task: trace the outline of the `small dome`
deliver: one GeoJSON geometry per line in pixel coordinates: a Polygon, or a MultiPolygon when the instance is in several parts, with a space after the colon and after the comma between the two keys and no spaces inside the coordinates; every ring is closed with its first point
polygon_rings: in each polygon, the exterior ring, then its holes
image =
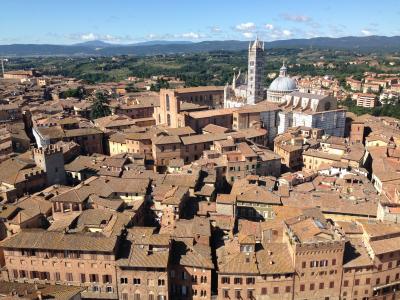
{"type": "Polygon", "coordinates": [[[268,90],[275,91],[292,91],[297,90],[297,85],[295,80],[289,77],[285,77],[279,76],[271,83],[268,90]]]}

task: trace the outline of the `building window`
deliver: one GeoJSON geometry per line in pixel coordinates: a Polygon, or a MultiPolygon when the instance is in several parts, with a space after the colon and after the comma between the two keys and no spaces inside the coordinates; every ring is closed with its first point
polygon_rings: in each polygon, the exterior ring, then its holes
{"type": "Polygon", "coordinates": [[[366,278],[366,284],[369,285],[371,280],[370,278],[366,278]]]}
{"type": "Polygon", "coordinates": [[[226,298],[230,298],[229,295],[229,290],[225,289],[224,291],[223,289],[223,297],[226,298]]]}
{"type": "Polygon", "coordinates": [[[170,111],[170,99],[168,93],[166,96],[166,110],[169,111],[170,111]]]}
{"type": "Polygon", "coordinates": [[[253,277],[248,277],[246,280],[246,282],[248,285],[253,284],[255,284],[255,278],[253,277]]]}
{"type": "Polygon", "coordinates": [[[305,291],[305,285],[303,284],[300,285],[300,290],[301,292],[305,291]]]}
{"type": "Polygon", "coordinates": [[[66,280],[69,281],[73,281],[73,274],[71,273],[66,273],[66,280]]]}
{"type": "Polygon", "coordinates": [[[329,285],[329,288],[334,288],[334,283],[332,280],[329,285]]]}
{"type": "Polygon", "coordinates": [[[332,261],[332,265],[335,266],[336,264],[336,259],[333,259],[332,261]]]}
{"type": "Polygon", "coordinates": [[[242,284],[242,278],[236,277],[234,279],[234,284],[242,284]]]}
{"type": "Polygon", "coordinates": [[[347,280],[345,280],[343,284],[344,287],[348,287],[349,281],[347,280]]]}
{"type": "Polygon", "coordinates": [[[171,119],[170,114],[167,114],[167,125],[170,126],[171,126],[171,119]]]}
{"type": "Polygon", "coordinates": [[[134,296],[134,300],[140,300],[140,293],[135,293],[134,296]]]}
{"type": "Polygon", "coordinates": [[[247,298],[249,299],[253,299],[254,297],[254,291],[252,290],[248,290],[247,293],[247,298]]]}
{"type": "Polygon", "coordinates": [[[267,288],[263,287],[261,290],[261,294],[263,295],[267,295],[267,288]]]}
{"type": "Polygon", "coordinates": [[[128,278],[124,277],[121,277],[120,279],[120,283],[123,284],[128,284],[128,278]]]}
{"type": "Polygon", "coordinates": [[[99,282],[99,278],[97,274],[89,274],[89,278],[90,282],[99,282]]]}
{"type": "Polygon", "coordinates": [[[290,293],[291,291],[291,287],[290,286],[286,286],[285,291],[286,293],[290,293]]]}
{"type": "Polygon", "coordinates": [[[128,300],[128,294],[126,293],[122,293],[122,300],[128,300]]]}
{"type": "Polygon", "coordinates": [[[187,274],[184,272],[182,272],[181,275],[182,280],[186,280],[187,278],[187,274]]]}
{"type": "Polygon", "coordinates": [[[315,285],[316,284],[312,283],[310,285],[310,290],[314,290],[315,289],[315,285]]]}
{"type": "Polygon", "coordinates": [[[158,286],[165,286],[165,280],[163,279],[158,279],[158,286]]]}
{"type": "Polygon", "coordinates": [[[103,283],[112,283],[112,276],[110,275],[103,275],[103,283]]]}
{"type": "Polygon", "coordinates": [[[230,284],[230,277],[222,277],[221,279],[221,283],[224,284],[230,284]]]}
{"type": "Polygon", "coordinates": [[[235,293],[235,298],[237,299],[241,299],[241,291],[240,290],[236,290],[235,293]]]}
{"type": "Polygon", "coordinates": [[[133,280],[133,284],[136,285],[140,285],[141,283],[141,279],[139,278],[134,278],[133,280]]]}
{"type": "Polygon", "coordinates": [[[61,280],[60,275],[60,273],[59,272],[55,272],[55,276],[54,276],[56,281],[60,281],[61,280]]]}
{"type": "Polygon", "coordinates": [[[322,281],[319,285],[319,289],[324,289],[324,284],[322,281]]]}
{"type": "Polygon", "coordinates": [[[81,273],[80,276],[81,283],[85,283],[86,282],[86,278],[85,274],[81,273]]]}
{"type": "Polygon", "coordinates": [[[360,280],[359,279],[355,279],[355,283],[354,281],[355,286],[358,286],[360,282],[360,280]]]}
{"type": "Polygon", "coordinates": [[[279,294],[279,287],[274,287],[273,290],[274,295],[275,294],[279,294]]]}

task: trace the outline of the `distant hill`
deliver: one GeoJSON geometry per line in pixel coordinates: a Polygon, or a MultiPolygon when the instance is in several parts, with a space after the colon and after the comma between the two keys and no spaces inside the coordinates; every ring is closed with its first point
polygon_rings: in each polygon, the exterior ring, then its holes
{"type": "Polygon", "coordinates": [[[141,46],[158,45],[163,45],[178,44],[176,45],[183,44],[193,44],[193,42],[189,41],[175,41],[157,40],[151,40],[153,41],[148,41],[131,44],[131,46],[141,46]]]}
{"type": "MultiPolygon", "coordinates": [[[[223,41],[205,41],[196,43],[185,41],[152,41],[128,45],[124,45],[112,44],[101,41],[93,41],[71,45],[29,44],[0,45],[0,55],[5,56],[103,56],[126,55],[150,55],[203,52],[218,51],[235,51],[246,50],[248,46],[248,41],[227,40],[223,41]]],[[[381,52],[394,51],[400,51],[400,36],[387,37],[385,36],[376,36],[358,37],[350,36],[348,37],[334,38],[320,37],[308,39],[299,39],[279,40],[265,43],[266,48],[272,49],[277,48],[310,48],[333,49],[342,49],[362,51],[377,51],[381,52]]]]}

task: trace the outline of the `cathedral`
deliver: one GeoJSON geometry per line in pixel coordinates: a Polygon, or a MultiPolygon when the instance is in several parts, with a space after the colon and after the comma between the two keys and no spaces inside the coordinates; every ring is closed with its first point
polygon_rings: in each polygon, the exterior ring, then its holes
{"type": "MultiPolygon", "coordinates": [[[[264,100],[265,56],[264,43],[257,39],[253,43],[249,42],[248,59],[248,71],[245,75],[240,72],[234,74],[231,85],[227,84],[224,90],[224,108],[234,108],[243,106],[247,104],[252,105],[256,104],[264,100]]],[[[267,101],[271,102],[280,103],[284,102],[284,96],[298,90],[296,81],[287,75],[287,67],[283,64],[280,70],[279,76],[272,82],[267,92],[267,101]]]]}
{"type": "MultiPolygon", "coordinates": [[[[308,93],[301,93],[298,91],[297,82],[287,74],[287,68],[284,63],[280,69],[279,76],[272,81],[266,93],[265,110],[261,112],[261,118],[263,125],[268,130],[268,140],[270,144],[276,135],[286,132],[290,127],[303,126],[324,129],[325,133],[336,136],[344,136],[346,113],[345,109],[339,109],[337,105],[337,99],[327,95],[322,95],[318,92],[308,93]]],[[[237,108],[247,105],[254,105],[264,100],[264,72],[265,56],[264,43],[257,39],[254,42],[249,44],[248,65],[248,70],[247,74],[242,74],[239,70],[238,74],[234,74],[231,86],[227,84],[224,89],[224,108],[237,108]]]]}
{"type": "Polygon", "coordinates": [[[234,74],[231,87],[227,84],[224,91],[224,108],[231,108],[240,107],[247,104],[255,104],[262,101],[264,98],[264,83],[263,85],[265,66],[265,56],[264,43],[257,39],[253,43],[249,43],[248,58],[248,70],[247,74],[241,74],[241,72],[234,74]]]}

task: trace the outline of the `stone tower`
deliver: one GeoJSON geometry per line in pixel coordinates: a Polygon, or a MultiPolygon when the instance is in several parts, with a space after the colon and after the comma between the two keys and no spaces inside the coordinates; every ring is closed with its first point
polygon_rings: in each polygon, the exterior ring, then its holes
{"type": "Polygon", "coordinates": [[[264,53],[264,43],[257,38],[252,45],[251,41],[249,44],[248,63],[248,69],[247,92],[247,104],[255,104],[263,100],[264,94],[264,87],[263,83],[264,77],[265,51],[264,53]]]}
{"type": "Polygon", "coordinates": [[[33,149],[33,153],[35,164],[46,172],[47,182],[48,185],[59,184],[66,184],[66,174],[64,166],[64,160],[62,148],[58,147],[54,145],[49,145],[44,148],[33,149]]]}

